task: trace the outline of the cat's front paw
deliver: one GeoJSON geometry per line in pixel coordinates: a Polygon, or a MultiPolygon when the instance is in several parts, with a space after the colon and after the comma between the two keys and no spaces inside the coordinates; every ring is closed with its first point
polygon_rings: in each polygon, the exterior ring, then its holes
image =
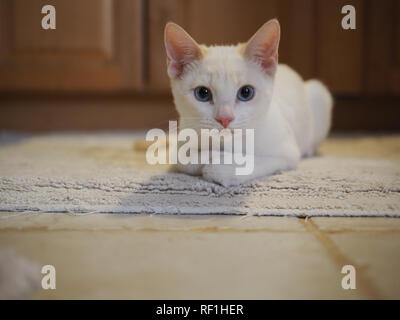
{"type": "Polygon", "coordinates": [[[202,171],[202,175],[205,180],[216,183],[220,184],[226,187],[235,185],[239,184],[243,182],[242,176],[236,176],[236,166],[229,164],[210,164],[204,166],[202,171]]]}

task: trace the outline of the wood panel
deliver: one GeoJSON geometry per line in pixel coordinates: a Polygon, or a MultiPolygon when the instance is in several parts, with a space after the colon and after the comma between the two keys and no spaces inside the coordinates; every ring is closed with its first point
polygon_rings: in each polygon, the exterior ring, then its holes
{"type": "Polygon", "coordinates": [[[151,90],[156,91],[162,90],[166,91],[169,87],[169,82],[166,69],[166,56],[164,46],[164,27],[167,22],[172,21],[186,27],[183,19],[186,6],[189,0],[148,0],[148,29],[147,33],[148,41],[148,55],[147,74],[148,86],[151,90]]]}
{"type": "Polygon", "coordinates": [[[363,20],[364,0],[336,0],[334,1],[317,1],[317,9],[316,16],[318,29],[317,38],[316,54],[317,60],[317,76],[323,80],[335,93],[346,93],[357,94],[361,92],[363,85],[362,77],[363,63],[363,20]],[[344,5],[353,5],[356,9],[356,30],[351,29],[344,30],[340,24],[344,15],[340,11],[344,5]]]}
{"type": "Polygon", "coordinates": [[[387,94],[391,93],[400,95],[400,4],[398,0],[377,1],[368,1],[367,17],[368,21],[366,28],[368,36],[366,50],[366,86],[365,90],[372,93],[387,94]]]}
{"type": "Polygon", "coordinates": [[[37,132],[46,131],[89,130],[125,130],[159,128],[168,128],[168,120],[178,120],[177,115],[170,96],[159,97],[152,95],[119,95],[100,94],[95,96],[89,95],[70,95],[48,94],[44,95],[30,94],[24,94],[14,95],[2,95],[0,107],[0,130],[37,132]]]}
{"type": "Polygon", "coordinates": [[[142,87],[142,19],[141,0],[89,0],[83,1],[75,0],[63,1],[57,0],[50,2],[56,9],[56,30],[44,30],[41,26],[42,15],[41,8],[49,1],[41,0],[1,0],[0,16],[6,18],[0,21],[0,35],[2,39],[0,50],[0,90],[4,91],[15,90],[41,90],[78,91],[138,89],[142,87]]]}
{"type": "Polygon", "coordinates": [[[281,0],[279,3],[279,19],[282,26],[281,41],[280,40],[279,58],[280,62],[288,64],[301,74],[304,79],[312,78],[317,76],[316,56],[317,52],[316,48],[317,46],[316,39],[318,26],[315,18],[316,10],[316,2],[313,0],[281,0]]]}
{"type": "Polygon", "coordinates": [[[200,43],[204,43],[208,45],[229,45],[247,41],[256,31],[260,26],[270,19],[278,16],[278,0],[255,0],[245,3],[241,0],[221,0],[217,1],[211,0],[204,0],[202,1],[190,0],[186,6],[184,21],[188,30],[195,38],[200,43]],[[212,10],[208,10],[206,18],[199,14],[205,8],[212,8],[212,10]]]}
{"type": "Polygon", "coordinates": [[[51,2],[56,8],[56,15],[57,29],[45,31],[41,27],[41,22],[43,15],[41,12],[41,7],[49,2],[34,0],[29,1],[23,0],[14,0],[13,5],[11,27],[13,31],[13,51],[15,55],[20,55],[27,56],[32,59],[43,59],[48,58],[42,53],[54,53],[56,57],[62,54],[71,55],[75,52],[81,55],[87,53],[96,53],[100,55],[102,59],[110,58],[112,53],[112,32],[111,32],[113,20],[112,13],[112,2],[108,0],[65,1],[51,2]]]}

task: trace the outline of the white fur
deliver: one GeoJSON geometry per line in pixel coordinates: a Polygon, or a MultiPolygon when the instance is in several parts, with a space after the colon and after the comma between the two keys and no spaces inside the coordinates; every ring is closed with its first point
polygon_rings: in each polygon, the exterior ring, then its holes
{"type": "Polygon", "coordinates": [[[202,174],[205,179],[227,186],[243,183],[252,179],[272,174],[278,171],[294,169],[302,156],[311,156],[329,132],[332,103],[332,97],[324,85],[316,80],[304,81],[294,70],[285,65],[278,65],[275,75],[266,74],[256,62],[243,57],[241,45],[236,46],[216,46],[208,47],[202,46],[203,57],[185,65],[185,70],[180,77],[171,77],[171,85],[176,107],[180,117],[179,128],[193,128],[199,133],[202,128],[224,128],[215,118],[218,108],[228,104],[232,108],[235,118],[227,128],[255,129],[255,160],[253,174],[245,176],[235,175],[235,165],[216,164],[202,165],[178,165],[178,169],[189,174],[202,174]],[[195,99],[193,89],[199,86],[204,86],[211,89],[213,96],[213,102],[201,102],[195,99]],[[255,89],[255,96],[251,101],[243,102],[236,98],[237,91],[244,85],[252,85],[255,89]]]}

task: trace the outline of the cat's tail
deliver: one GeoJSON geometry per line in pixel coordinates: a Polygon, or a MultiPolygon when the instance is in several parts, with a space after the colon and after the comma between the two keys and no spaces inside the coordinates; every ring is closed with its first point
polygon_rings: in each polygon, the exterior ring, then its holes
{"type": "Polygon", "coordinates": [[[305,88],[307,97],[311,107],[313,118],[313,136],[312,147],[313,153],[318,146],[327,136],[330,130],[333,104],[333,99],[331,94],[325,85],[317,79],[312,79],[305,82],[305,88]]]}

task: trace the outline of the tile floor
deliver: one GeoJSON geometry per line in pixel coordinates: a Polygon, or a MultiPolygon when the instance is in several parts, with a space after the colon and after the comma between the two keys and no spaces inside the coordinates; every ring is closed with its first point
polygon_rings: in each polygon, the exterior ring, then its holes
{"type": "Polygon", "coordinates": [[[94,298],[171,299],[400,299],[400,218],[321,218],[303,219],[284,217],[198,216],[150,216],[115,214],[92,214],[88,215],[0,213],[0,247],[7,247],[41,265],[50,264],[56,267],[56,290],[38,289],[29,299],[90,299],[94,298]],[[356,290],[344,290],[341,286],[342,277],[341,268],[349,263],[356,268],[356,290]]]}
{"type": "MultiPolygon", "coordinates": [[[[50,264],[56,266],[56,290],[39,289],[27,298],[40,299],[89,299],[93,298],[174,299],[281,299],[400,299],[400,218],[321,218],[303,219],[284,217],[196,216],[148,216],[121,214],[93,214],[85,215],[4,213],[0,214],[0,248],[8,248],[40,265],[50,264]],[[353,265],[356,270],[356,290],[344,290],[340,284],[344,276],[341,272],[343,265],[353,265]]],[[[320,147],[320,153],[344,156],[377,157],[400,160],[399,135],[369,136],[348,135],[333,136],[320,147]]]]}

